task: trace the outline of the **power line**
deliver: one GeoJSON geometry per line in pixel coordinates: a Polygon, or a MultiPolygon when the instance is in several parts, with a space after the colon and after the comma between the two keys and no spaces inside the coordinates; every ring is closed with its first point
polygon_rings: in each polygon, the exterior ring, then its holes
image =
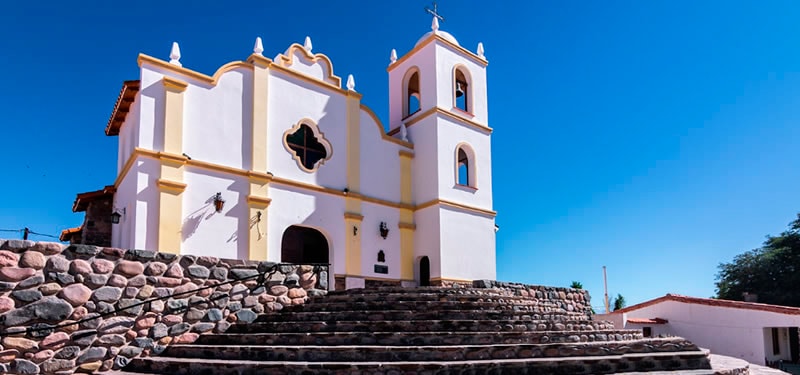
{"type": "Polygon", "coordinates": [[[36,232],[26,227],[26,228],[19,229],[13,230],[15,229],[0,229],[0,232],[10,232],[23,233],[23,239],[27,239],[29,234],[30,235],[34,235],[52,238],[57,239],[61,239],[57,236],[46,234],[36,232]]]}

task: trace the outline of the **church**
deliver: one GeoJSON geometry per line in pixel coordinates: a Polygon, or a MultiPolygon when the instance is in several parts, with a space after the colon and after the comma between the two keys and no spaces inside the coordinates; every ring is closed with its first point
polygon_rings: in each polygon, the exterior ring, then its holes
{"type": "Polygon", "coordinates": [[[492,202],[491,129],[488,123],[486,66],[482,43],[473,52],[461,46],[452,35],[440,29],[435,16],[430,31],[422,35],[411,50],[400,56],[392,49],[387,70],[389,82],[389,111],[388,128],[362,103],[352,75],[343,81],[326,55],[314,51],[309,37],[304,44],[293,44],[273,58],[265,57],[260,37],[247,60],[227,63],[210,75],[182,67],[179,45],[174,44],[168,61],[139,54],[140,78],[124,83],[104,133],[118,137],[118,171],[114,184],[97,191],[78,194],[72,211],[86,211],[83,226],[62,232],[62,240],[108,246],[224,258],[310,264],[330,264],[330,283],[335,289],[383,285],[450,285],[478,279],[495,279],[495,215],[492,202]]]}

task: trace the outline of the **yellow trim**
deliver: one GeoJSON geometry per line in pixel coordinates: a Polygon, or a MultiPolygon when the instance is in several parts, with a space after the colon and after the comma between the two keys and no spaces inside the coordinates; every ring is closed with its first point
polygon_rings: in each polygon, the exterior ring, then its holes
{"type": "Polygon", "coordinates": [[[273,63],[272,59],[267,58],[262,55],[253,54],[248,58],[247,62],[252,64],[256,67],[265,68],[269,68],[273,63]]]}
{"type": "Polygon", "coordinates": [[[185,91],[188,86],[187,82],[170,77],[164,75],[162,83],[167,90],[179,93],[185,91]]]}
{"type": "Polygon", "coordinates": [[[428,38],[420,43],[392,64],[387,67],[387,72],[390,72],[400,65],[418,51],[422,49],[434,40],[442,42],[446,45],[464,54],[468,58],[483,67],[488,66],[488,62],[486,59],[482,58],[468,50],[447,40],[436,34],[432,34],[428,38]]]}
{"type": "Polygon", "coordinates": [[[170,63],[144,54],[139,54],[137,62],[140,67],[144,64],[150,64],[173,73],[187,77],[208,85],[215,86],[223,73],[239,68],[253,69],[253,65],[242,61],[236,61],[225,64],[216,71],[212,77],[205,74],[179,66],[170,63]]]}
{"type": "Polygon", "coordinates": [[[387,135],[384,127],[382,123],[374,112],[370,108],[363,104],[360,105],[361,110],[365,111],[369,116],[371,116],[375,123],[378,127],[382,139],[412,149],[415,147],[412,143],[403,141],[399,139],[387,135]]]}
{"type": "Polygon", "coordinates": [[[404,150],[399,150],[398,154],[401,157],[413,158],[415,154],[412,152],[404,150]]]}
{"type": "Polygon", "coordinates": [[[252,103],[252,115],[250,169],[247,175],[249,182],[249,194],[246,198],[249,207],[248,226],[248,260],[261,260],[268,259],[268,241],[266,240],[267,210],[270,203],[268,184],[272,176],[265,173],[268,169],[268,121],[269,71],[272,61],[262,56],[254,54],[248,58],[248,62],[253,64],[252,103]]]}
{"type": "Polygon", "coordinates": [[[421,204],[420,204],[415,207],[415,210],[421,210],[428,207],[438,204],[460,209],[465,210],[484,215],[492,216],[492,217],[496,216],[496,211],[488,210],[467,205],[446,200],[438,199],[434,199],[421,204]]]}
{"type": "Polygon", "coordinates": [[[136,161],[137,153],[135,149],[129,156],[119,173],[114,183],[114,188],[118,188],[125,177],[128,173],[132,166],[136,161]]]}
{"type": "Polygon", "coordinates": [[[158,188],[163,191],[168,191],[173,192],[177,194],[181,193],[186,190],[187,184],[181,182],[164,179],[159,179],[155,182],[158,188]]]}
{"type": "MultiPolygon", "coordinates": [[[[341,86],[341,78],[333,74],[333,66],[331,61],[325,54],[312,54],[301,45],[297,43],[293,43],[285,52],[276,58],[276,66],[286,68],[290,68],[294,61],[294,51],[301,51],[304,58],[313,63],[318,63],[321,61],[327,66],[327,77],[322,81],[338,88],[341,86]]],[[[319,80],[316,77],[310,77],[315,80],[319,80]]]]}
{"type": "Polygon", "coordinates": [[[363,215],[356,213],[349,212],[345,212],[344,214],[344,218],[347,219],[351,219],[359,221],[362,221],[363,219],[363,215]]]}
{"type": "Polygon", "coordinates": [[[299,168],[303,171],[309,173],[313,173],[327,161],[331,159],[333,152],[332,146],[318,126],[314,121],[308,118],[304,118],[299,121],[291,128],[287,130],[283,133],[282,140],[283,145],[286,150],[296,162],[299,168]],[[311,169],[305,167],[300,157],[288,144],[287,139],[290,134],[294,133],[300,129],[302,125],[308,126],[312,131],[317,140],[325,149],[326,153],[326,157],[317,161],[311,169]]]}
{"type": "Polygon", "coordinates": [[[358,278],[366,280],[379,281],[412,281],[410,282],[416,281],[412,278],[407,279],[399,278],[386,278],[371,276],[367,276],[352,274],[334,274],[334,278],[343,277],[348,278],[346,277],[358,278]]]}
{"type": "MultiPolygon", "coordinates": [[[[416,115],[411,119],[406,121],[405,124],[407,128],[435,113],[441,114],[457,121],[466,126],[474,128],[482,132],[490,134],[493,132],[493,129],[467,118],[462,115],[437,107],[433,107],[417,115],[416,115]]],[[[393,129],[388,133],[390,136],[398,133],[400,129],[398,128],[393,129]]],[[[458,112],[464,113],[462,110],[458,112]]]]}
{"type": "Polygon", "coordinates": [[[416,224],[412,223],[408,223],[400,222],[399,221],[398,226],[401,229],[406,229],[415,230],[416,228],[416,224]]]}
{"type": "Polygon", "coordinates": [[[270,204],[271,203],[271,199],[270,198],[251,195],[248,195],[246,198],[247,203],[251,206],[256,208],[263,209],[267,208],[270,204]]]}

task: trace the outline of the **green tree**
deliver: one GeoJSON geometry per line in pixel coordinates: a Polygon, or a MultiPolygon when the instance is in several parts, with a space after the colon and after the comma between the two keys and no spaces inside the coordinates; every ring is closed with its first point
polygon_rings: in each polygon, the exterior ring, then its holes
{"type": "Polygon", "coordinates": [[[583,289],[583,286],[581,282],[576,281],[572,281],[570,288],[577,289],[583,289]]]}
{"type": "Polygon", "coordinates": [[[797,218],[789,224],[789,229],[776,236],[768,235],[762,246],[738,255],[729,263],[721,263],[718,267],[716,286],[717,298],[732,300],[743,300],[745,293],[757,294],[758,302],[781,305],[800,307],[800,280],[800,233],[800,213],[797,218]]]}
{"type": "Polygon", "coordinates": [[[626,306],[626,302],[624,297],[620,294],[617,294],[617,295],[613,301],[613,306],[612,311],[615,311],[623,308],[626,306]]]}

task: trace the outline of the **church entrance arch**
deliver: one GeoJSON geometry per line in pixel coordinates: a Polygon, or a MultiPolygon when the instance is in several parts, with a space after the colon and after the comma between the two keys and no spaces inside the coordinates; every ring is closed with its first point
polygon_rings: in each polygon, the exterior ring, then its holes
{"type": "Polygon", "coordinates": [[[286,263],[304,264],[319,263],[329,263],[329,247],[327,239],[320,231],[312,228],[294,225],[286,229],[282,237],[281,246],[281,262],[286,263]]]}
{"type": "Polygon", "coordinates": [[[419,265],[419,286],[430,286],[430,262],[428,256],[424,256],[420,258],[419,265]]]}

